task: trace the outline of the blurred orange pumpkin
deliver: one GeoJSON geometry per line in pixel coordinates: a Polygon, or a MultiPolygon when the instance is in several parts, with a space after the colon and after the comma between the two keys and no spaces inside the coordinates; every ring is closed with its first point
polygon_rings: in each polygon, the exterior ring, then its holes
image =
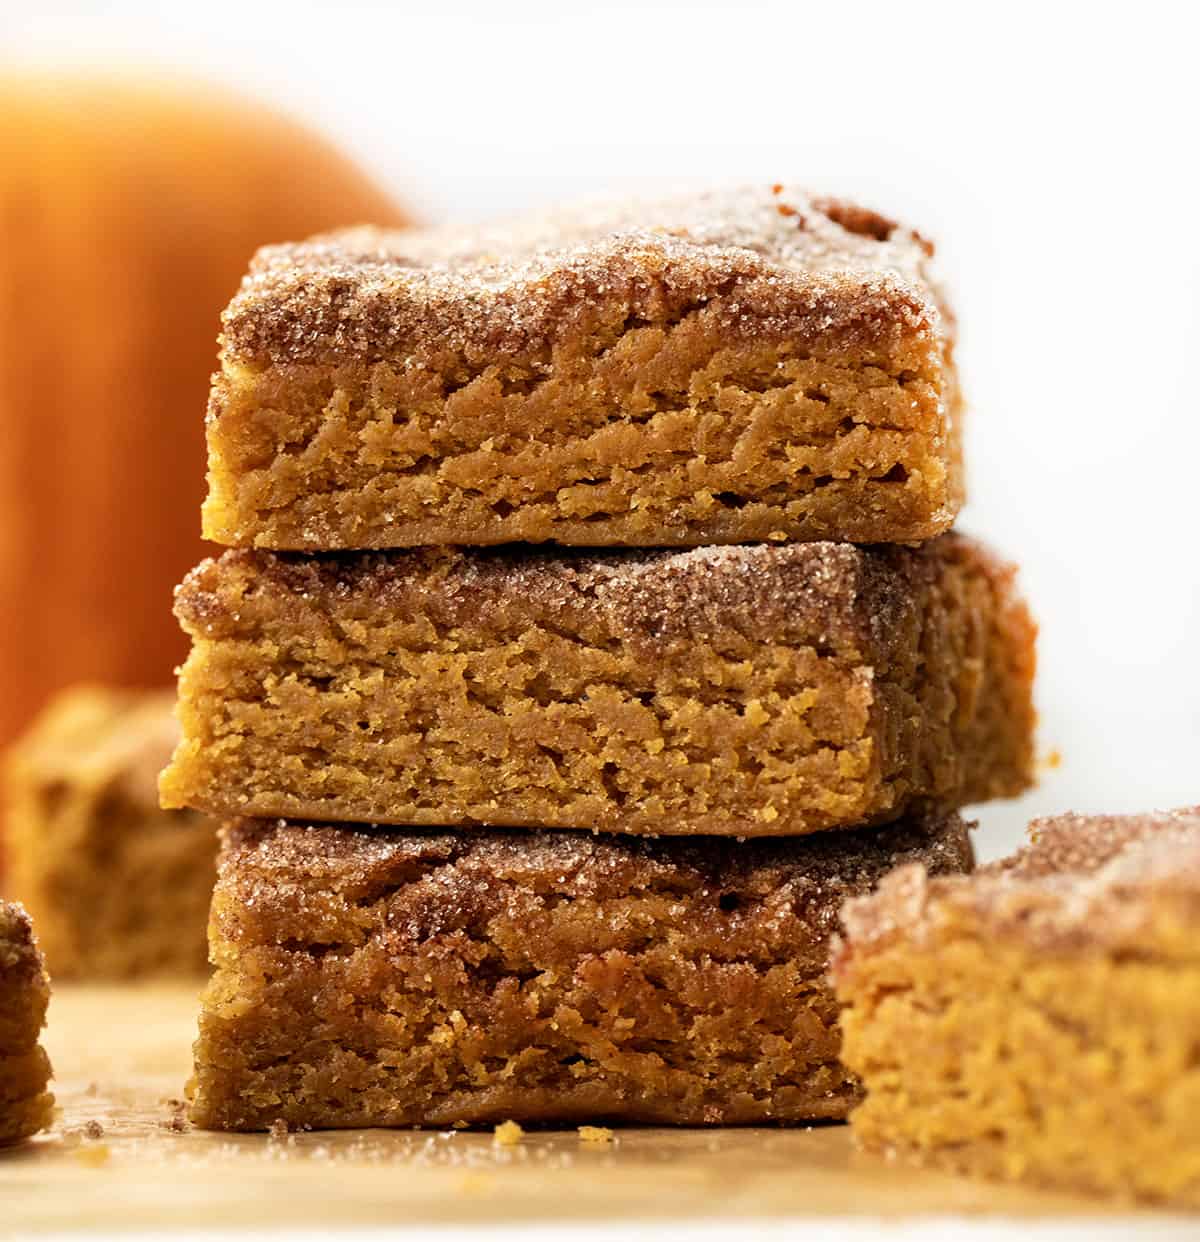
{"type": "Polygon", "coordinates": [[[167,683],[184,647],[170,608],[172,587],[205,550],[197,534],[204,483],[203,421],[219,316],[257,246],[358,222],[404,224],[406,213],[330,145],[265,107],[200,86],[90,78],[50,79],[24,76],[0,79],[0,745],[9,740],[54,689],[82,678],[137,686],[167,683]]]}

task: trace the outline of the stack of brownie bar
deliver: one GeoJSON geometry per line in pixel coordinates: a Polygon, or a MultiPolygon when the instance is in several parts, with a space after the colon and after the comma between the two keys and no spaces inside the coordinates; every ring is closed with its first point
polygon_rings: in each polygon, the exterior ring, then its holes
{"type": "Polygon", "coordinates": [[[956,807],[1021,791],[1031,778],[1033,627],[1005,565],[950,528],[961,501],[960,400],[952,358],[953,322],[928,271],[932,249],[920,236],[867,210],[776,186],[525,221],[497,232],[347,233],[263,251],[227,312],[209,416],[210,484],[204,530],[231,550],[195,569],[178,592],[177,611],[194,644],[179,685],[183,739],[160,785],[165,802],[227,817],[209,935],[214,973],[201,1015],[192,1116],[206,1127],[425,1125],[599,1120],[708,1123],[841,1118],[858,1096],[855,1078],[840,1064],[836,1003],[825,980],[838,908],[904,861],[944,874],[969,870],[972,850],[956,807]]]}

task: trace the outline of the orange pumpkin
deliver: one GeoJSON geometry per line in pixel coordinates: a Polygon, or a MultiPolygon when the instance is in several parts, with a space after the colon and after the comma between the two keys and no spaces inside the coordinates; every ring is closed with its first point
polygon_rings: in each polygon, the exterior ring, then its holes
{"type": "Polygon", "coordinates": [[[204,482],[203,420],[219,316],[257,246],[358,222],[406,224],[405,213],[336,150],[300,126],[262,107],[201,86],[119,80],[25,78],[0,79],[0,571],[0,745],[9,740],[55,688],[82,679],[132,685],[165,684],[184,649],[171,609],[171,588],[205,551],[197,533],[204,482]]]}

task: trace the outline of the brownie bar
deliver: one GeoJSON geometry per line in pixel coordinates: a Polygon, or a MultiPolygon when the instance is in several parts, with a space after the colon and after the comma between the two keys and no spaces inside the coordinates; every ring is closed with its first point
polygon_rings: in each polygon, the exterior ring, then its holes
{"type": "Polygon", "coordinates": [[[872,211],[791,188],[764,185],[626,206],[594,207],[470,233],[353,231],[261,251],[223,319],[221,371],[214,381],[208,419],[210,493],[203,512],[205,537],[235,546],[312,550],[550,541],[577,545],[680,546],[772,540],[921,541],[948,529],[961,503],[960,401],[952,357],[953,321],[930,274],[931,247],[920,235],[872,211]]]}
{"type": "Polygon", "coordinates": [[[950,534],[918,550],[807,544],[556,557],[537,552],[428,550],[324,558],[237,550],[198,567],[177,594],[177,614],[195,642],[179,683],[184,738],[160,784],[164,804],[235,815],[407,824],[533,826],[660,834],[789,835],[892,819],[917,804],[960,805],[1019,792],[1030,782],[1034,626],[1012,587],[1012,571],[971,541],[950,534]]]}
{"type": "Polygon", "coordinates": [[[51,1073],[49,1061],[39,1042],[49,998],[49,982],[28,915],[20,905],[0,900],[0,1146],[9,1145],[48,1127],[52,1119],[54,1101],[47,1088],[51,1073]]]}
{"type": "Polygon", "coordinates": [[[827,984],[828,940],[844,897],[866,892],[897,862],[920,861],[934,872],[969,870],[973,860],[965,824],[954,814],[879,830],[782,841],[650,840],[565,832],[490,831],[473,834],[237,820],[225,830],[211,925],[211,953],[216,969],[203,1001],[192,1094],[192,1120],[211,1129],[263,1130],[280,1118],[293,1127],[397,1126],[616,1120],[688,1125],[842,1118],[858,1090],[838,1062],[837,1010],[827,984]]]}
{"type": "Polygon", "coordinates": [[[848,1008],[843,1017],[846,1063],[862,1077],[868,1096],[851,1120],[862,1144],[985,1175],[1200,1207],[1200,807],[1163,814],[1121,817],[1066,816],[1033,824],[1033,844],[1005,862],[984,867],[971,878],[931,878],[921,866],[906,867],[886,879],[875,896],[847,903],[844,941],[835,952],[836,991],[848,1008]]]}
{"type": "Polygon", "coordinates": [[[66,692],[53,701],[11,753],[6,767],[7,839],[11,869],[8,886],[36,919],[43,950],[55,977],[123,978],[149,974],[202,973],[207,963],[205,928],[215,874],[216,824],[196,812],[164,811],[158,807],[156,781],[179,737],[172,693],[109,690],[85,685],[66,692]]]}

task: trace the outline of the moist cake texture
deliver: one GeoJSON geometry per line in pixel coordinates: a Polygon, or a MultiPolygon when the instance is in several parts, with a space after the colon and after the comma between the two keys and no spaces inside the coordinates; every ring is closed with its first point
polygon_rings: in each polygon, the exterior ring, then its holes
{"type": "Polygon", "coordinates": [[[1034,822],[1030,847],[967,878],[933,877],[916,865],[889,875],[875,895],[846,904],[844,938],[834,954],[834,976],[844,1012],[845,1061],[862,1079],[868,1095],[851,1119],[858,1139],[868,1147],[905,1153],[964,1172],[1199,1207],[1200,1191],[1200,808],[1140,816],[1068,816],[1034,822]]]}
{"type": "Polygon", "coordinates": [[[48,1127],[52,1119],[54,1101],[47,1088],[51,1072],[49,1061],[39,1042],[49,999],[49,982],[29,917],[19,904],[0,900],[0,1146],[9,1145],[48,1127]]]}
{"type": "Polygon", "coordinates": [[[156,781],[179,737],[172,692],[121,691],[83,685],[61,694],[43,713],[8,757],[6,829],[10,866],[7,888],[27,906],[37,923],[42,948],[55,978],[120,978],[151,974],[200,973],[206,969],[206,925],[217,851],[215,823],[192,811],[164,811],[158,807],[156,781]]]}
{"type": "Polygon", "coordinates": [[[962,805],[1020,792],[1030,782],[1034,628],[1006,567],[975,542],[949,534],[917,550],[812,544],[556,556],[527,550],[434,550],[314,557],[237,550],[197,567],[178,592],[176,611],[194,644],[179,681],[183,740],[160,784],[164,804],[234,815],[425,825],[554,827],[650,834],[790,835],[894,819],[910,807],[962,805]]]}
{"type": "Polygon", "coordinates": [[[204,507],[204,536],[225,545],[312,550],[550,541],[577,545],[684,546],[769,540],[921,541],[948,529],[962,501],[960,398],[952,359],[954,324],[930,273],[932,246],[913,231],[857,205],[766,184],[647,203],[590,207],[472,232],[354,230],[260,251],[223,320],[222,353],[208,412],[209,495],[204,507]]]}
{"type": "Polygon", "coordinates": [[[839,1063],[836,1007],[827,982],[828,942],[844,897],[866,892],[897,862],[919,861],[933,872],[968,870],[973,860],[965,824],[951,814],[882,829],[776,841],[735,842],[718,838],[655,840],[565,832],[491,831],[476,833],[239,821],[226,827],[210,928],[214,973],[203,1000],[190,1111],[194,1122],[211,1129],[262,1130],[281,1118],[289,1127],[450,1126],[459,1123],[620,1121],[696,1125],[841,1118],[859,1092],[839,1063]]]}

